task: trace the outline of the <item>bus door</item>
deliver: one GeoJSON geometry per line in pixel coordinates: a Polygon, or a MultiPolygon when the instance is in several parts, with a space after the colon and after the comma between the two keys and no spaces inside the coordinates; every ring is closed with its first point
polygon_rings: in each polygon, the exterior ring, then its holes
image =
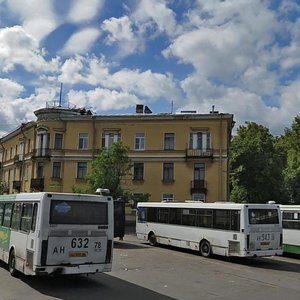
{"type": "Polygon", "coordinates": [[[36,245],[37,241],[36,236],[36,223],[37,217],[38,203],[23,203],[20,227],[21,230],[27,232],[26,251],[26,268],[32,270],[33,266],[34,254],[36,250],[36,245]]]}
{"type": "Polygon", "coordinates": [[[112,237],[109,241],[107,234],[108,230],[108,202],[73,201],[53,200],[51,201],[50,224],[50,230],[48,239],[46,265],[77,264],[105,263],[107,259],[107,250],[111,249],[112,241],[112,237]]]}
{"type": "Polygon", "coordinates": [[[279,226],[279,211],[276,209],[258,209],[254,208],[248,210],[249,231],[250,233],[247,238],[247,248],[250,250],[261,250],[278,249],[280,242],[280,236],[281,232],[279,226]]]}

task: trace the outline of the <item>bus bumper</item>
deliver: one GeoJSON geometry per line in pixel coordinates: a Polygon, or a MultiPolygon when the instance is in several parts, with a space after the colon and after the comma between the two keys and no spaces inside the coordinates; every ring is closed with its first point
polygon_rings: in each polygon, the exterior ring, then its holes
{"type": "Polygon", "coordinates": [[[105,272],[110,272],[112,268],[112,264],[86,264],[84,265],[78,265],[74,266],[70,265],[65,265],[38,267],[35,268],[35,275],[41,276],[42,275],[57,275],[78,274],[91,274],[105,272]]]}
{"type": "Polygon", "coordinates": [[[260,257],[275,256],[279,256],[283,255],[283,250],[281,249],[277,249],[279,250],[267,250],[249,251],[242,251],[241,256],[244,257],[260,257]]]}

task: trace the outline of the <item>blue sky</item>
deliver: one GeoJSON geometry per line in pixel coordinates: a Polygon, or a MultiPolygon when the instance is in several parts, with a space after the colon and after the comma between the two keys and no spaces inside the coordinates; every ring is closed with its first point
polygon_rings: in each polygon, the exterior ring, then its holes
{"type": "Polygon", "coordinates": [[[129,0],[123,1],[99,0],[0,0],[0,137],[24,122],[35,120],[33,111],[46,106],[46,102],[59,100],[60,86],[63,82],[63,102],[78,107],[86,107],[98,114],[134,113],[136,103],[148,105],[154,113],[188,110],[195,110],[199,113],[209,113],[213,104],[219,112],[235,114],[236,128],[248,121],[253,121],[268,127],[274,135],[282,134],[285,127],[289,127],[300,110],[300,0],[292,0],[129,0]]]}

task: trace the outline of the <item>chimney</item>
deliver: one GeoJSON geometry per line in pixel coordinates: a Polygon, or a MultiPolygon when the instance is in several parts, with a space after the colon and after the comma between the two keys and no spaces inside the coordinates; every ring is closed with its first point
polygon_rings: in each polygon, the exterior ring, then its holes
{"type": "Polygon", "coordinates": [[[137,104],[136,107],[136,113],[143,113],[144,105],[141,104],[137,104]]]}

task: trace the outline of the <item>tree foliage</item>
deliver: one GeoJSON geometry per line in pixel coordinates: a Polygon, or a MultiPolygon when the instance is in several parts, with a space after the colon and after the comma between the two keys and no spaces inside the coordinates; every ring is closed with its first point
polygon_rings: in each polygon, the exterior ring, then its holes
{"type": "Polygon", "coordinates": [[[103,149],[92,162],[92,168],[91,172],[87,175],[87,179],[92,191],[96,191],[97,188],[105,188],[109,189],[114,199],[121,197],[124,193],[121,185],[122,181],[130,172],[132,166],[131,161],[128,155],[129,148],[121,142],[113,143],[111,147],[107,149],[103,149]]]}
{"type": "Polygon", "coordinates": [[[293,123],[290,129],[286,129],[285,134],[281,140],[281,146],[286,156],[286,164],[283,170],[284,180],[285,185],[288,195],[288,199],[290,203],[300,204],[300,116],[296,116],[293,123]]]}
{"type": "Polygon", "coordinates": [[[240,127],[237,131],[237,133],[232,142],[232,148],[230,160],[231,199],[236,202],[259,203],[265,203],[271,200],[281,202],[283,194],[282,173],[280,166],[282,162],[282,158],[275,150],[275,140],[267,128],[252,122],[240,127]]]}

